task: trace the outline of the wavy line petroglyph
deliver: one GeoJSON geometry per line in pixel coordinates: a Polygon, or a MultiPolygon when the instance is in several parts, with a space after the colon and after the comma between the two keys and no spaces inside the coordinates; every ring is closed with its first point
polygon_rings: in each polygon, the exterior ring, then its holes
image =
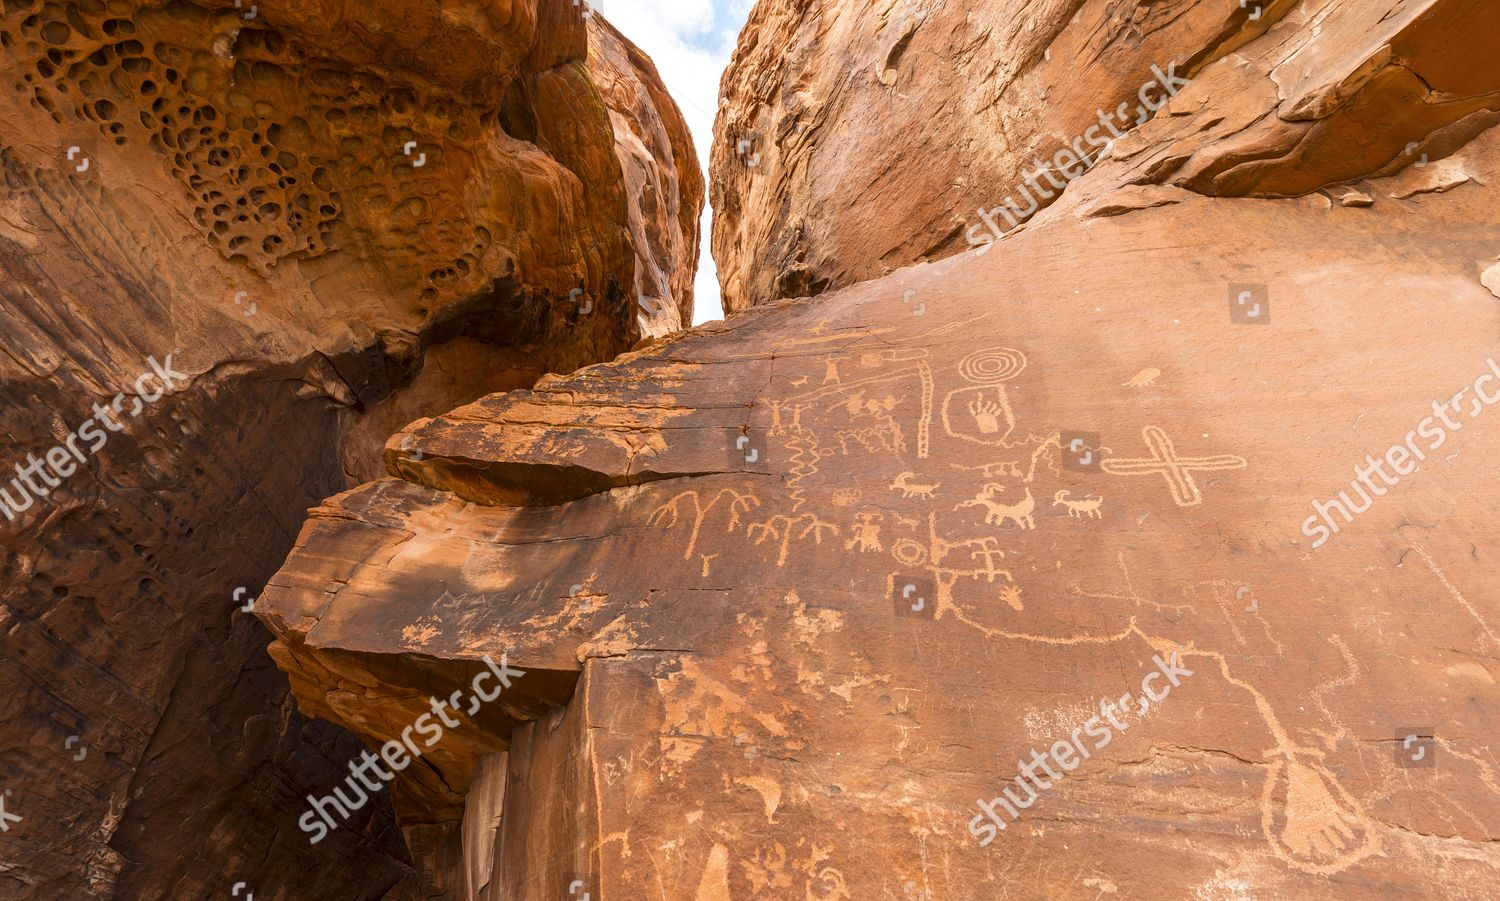
{"type": "MultiPolygon", "coordinates": [[[[1375,824],[1357,801],[1343,787],[1337,776],[1321,763],[1326,752],[1298,745],[1286,731],[1269,700],[1254,685],[1233,675],[1227,655],[1147,633],[1139,625],[1139,616],[1132,616],[1124,628],[1115,632],[1061,636],[1032,634],[987,626],[972,619],[959,607],[940,603],[935,616],[953,615],[955,619],[994,639],[1020,641],[1054,646],[1111,644],[1138,638],[1154,652],[1165,655],[1176,653],[1184,660],[1201,657],[1214,663],[1225,682],[1249,694],[1275,746],[1264,752],[1268,769],[1261,794],[1262,832],[1274,855],[1293,869],[1327,876],[1344,870],[1365,858],[1381,852],[1375,824]]],[[[1075,587],[1074,593],[1082,598],[1133,600],[1138,607],[1150,606],[1131,584],[1128,567],[1122,554],[1120,561],[1127,588],[1125,592],[1086,592],[1075,587]]]]}
{"type": "Polygon", "coordinates": [[[1444,572],[1421,546],[1408,539],[1408,544],[1423,560],[1426,565],[1440,581],[1450,596],[1463,607],[1481,628],[1488,643],[1480,642],[1481,650],[1487,651],[1500,645],[1500,641],[1483,617],[1464,595],[1453,584],[1444,572]]]}
{"type": "MultiPolygon", "coordinates": [[[[984,624],[986,610],[1009,616],[1026,612],[1005,544],[1070,521],[1081,527],[1104,518],[1106,496],[1079,490],[1076,474],[1064,473],[1060,432],[1016,435],[1018,418],[1003,384],[1027,369],[1024,354],[1003,349],[968,356],[957,369],[969,384],[947,393],[940,408],[947,436],[994,445],[1006,459],[976,467],[949,467],[967,475],[939,480],[911,463],[926,456],[925,436],[911,449],[902,430],[931,416],[931,374],[925,361],[877,351],[824,359],[825,385],[771,402],[771,432],[786,450],[783,479],[791,510],[748,520],[761,497],[747,491],[721,490],[705,505],[696,491],[682,492],[653,512],[650,523],[670,528],[694,516],[685,559],[696,550],[706,518],[717,508],[723,515],[726,534],[743,525],[746,542],[773,548],[776,567],[786,567],[793,544],[835,539],[849,555],[888,554],[898,568],[886,574],[886,595],[897,597],[898,578],[930,578],[933,621],[951,620],[994,640],[1056,645],[1106,645],[1139,641],[1157,652],[1210,662],[1228,686],[1248,696],[1267,732],[1270,748],[1260,755],[1266,778],[1260,792],[1262,834],[1275,857],[1302,873],[1334,874],[1381,850],[1374,824],[1325,759],[1349,734],[1322,703],[1326,685],[1315,696],[1330,726],[1319,741],[1328,749],[1304,746],[1287,732],[1269,699],[1254,685],[1234,673],[1228,654],[1147,632],[1143,617],[1196,617],[1199,609],[1189,598],[1174,607],[1140,596],[1121,551],[1118,558],[1125,588],[1112,594],[1091,594],[1075,587],[1080,598],[1110,599],[1138,612],[1118,631],[1052,636],[984,624]],[[818,466],[829,457],[854,457],[885,462],[895,474],[888,486],[897,509],[857,507],[859,496],[846,485],[821,485],[812,478],[829,481],[818,466]],[[967,499],[932,510],[940,489],[967,499]],[[921,411],[913,410],[909,388],[914,380],[924,387],[921,411]],[[818,499],[817,514],[803,509],[813,496],[818,499]]],[[[1197,474],[1246,468],[1249,461],[1237,455],[1182,456],[1164,429],[1148,424],[1140,430],[1149,456],[1102,460],[1102,470],[1116,476],[1157,476],[1164,479],[1175,504],[1186,507],[1203,503],[1197,474]]],[[[1200,582],[1191,590],[1209,589],[1239,648],[1243,645],[1227,579],[1200,582]]]]}

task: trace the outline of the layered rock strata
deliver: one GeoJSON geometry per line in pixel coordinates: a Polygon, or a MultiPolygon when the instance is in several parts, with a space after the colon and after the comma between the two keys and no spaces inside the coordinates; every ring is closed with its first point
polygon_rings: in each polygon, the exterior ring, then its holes
{"type": "Polygon", "coordinates": [[[310,504],[379,474],[379,448],[402,423],[613,355],[689,316],[702,186],[686,127],[648,61],[620,35],[567,0],[455,4],[416,0],[371,4],[16,0],[0,11],[0,392],[5,442],[0,554],[0,632],[8,664],[0,673],[0,757],[7,828],[0,836],[0,895],[10,899],[217,897],[313,898],[420,897],[426,893],[384,793],[317,847],[283,814],[345,775],[356,737],[299,713],[265,651],[269,635],[244,608],[290,548],[310,504]]]}
{"type": "MultiPolygon", "coordinates": [[[[1465,2],[1272,5],[1213,30],[1214,46],[1151,30],[1192,78],[1054,202],[981,249],[804,300],[772,302],[621,359],[417,421],[386,445],[387,476],[318,507],[258,609],[300,704],[378,745],[397,739],[430,699],[464,688],[490,657],[526,672],[497,700],[465,714],[397,778],[398,814],[432,830],[438,878],[454,898],[837,899],[1486,896],[1500,886],[1495,609],[1485,593],[1497,576],[1489,448],[1500,434],[1496,238],[1500,134],[1485,121],[1482,10],[1465,2]],[[1428,83],[1419,96],[1392,87],[1406,72],[1428,83]],[[1274,97],[1297,115],[1254,115],[1274,97]]],[[[815,5],[800,4],[824,43],[792,46],[792,63],[845,46],[815,5]]],[[[907,145],[900,175],[916,185],[955,176],[907,145]]],[[[1036,104],[1038,134],[1072,134],[1075,105],[1036,104]]],[[[973,11],[1024,32],[1026,3],[973,11]]],[[[1098,21],[1105,4],[1076,3],[1057,21],[1098,21]]],[[[745,270],[773,285],[784,270],[760,257],[745,270]]],[[[716,198],[743,176],[718,156],[716,198]]],[[[816,221],[824,237],[849,224],[824,205],[816,221]]],[[[777,96],[769,62],[746,74],[777,96]]],[[[896,205],[943,203],[916,188],[896,205]]],[[[1187,21],[1228,3],[1177,9],[1187,21]]],[[[763,3],[754,23],[793,8],[763,3]]]]}
{"type": "Polygon", "coordinates": [[[830,290],[969,249],[991,232],[979,216],[1009,204],[1029,214],[1061,197],[1069,182],[1102,159],[1141,162],[1132,176],[1145,184],[1179,187],[1214,196],[1293,196],[1446,154],[1498,119],[1497,10],[1483,0],[1368,2],[1361,0],[1189,0],[1179,3],[1025,0],[958,5],[899,0],[813,3],[769,0],[756,4],[723,82],[713,159],[714,250],[727,310],[830,290]],[[1153,119],[1178,82],[1160,77],[1169,70],[1177,80],[1212,74],[1213,84],[1193,93],[1202,109],[1172,104],[1173,140],[1152,140],[1149,161],[1135,155],[1142,142],[1118,139],[1153,119]]]}

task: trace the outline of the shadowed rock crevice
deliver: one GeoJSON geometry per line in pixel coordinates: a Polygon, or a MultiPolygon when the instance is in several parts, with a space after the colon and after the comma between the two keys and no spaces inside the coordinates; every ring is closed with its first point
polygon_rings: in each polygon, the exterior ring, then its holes
{"type": "Polygon", "coordinates": [[[385,445],[387,475],[315,508],[260,607],[299,700],[324,705],[339,680],[364,684],[374,701],[330,713],[372,743],[391,739],[392,725],[365,714],[412,682],[399,667],[506,653],[515,667],[579,675],[568,701],[499,736],[465,731],[444,784],[463,799],[435,822],[423,872],[452,899],[549,901],[572,890],[606,900],[1191,897],[1481,894],[1500,882],[1496,680],[1480,661],[1500,650],[1484,591],[1495,579],[1496,360],[1500,142],[1492,100],[1494,9],[1464,0],[1291,2],[886,4],[767,1],[757,4],[724,85],[713,171],[725,302],[746,312],[601,364],[415,421],[385,445]],[[1174,60],[1188,79],[1008,234],[935,262],[904,257],[1003,201],[1060,136],[1080,134],[1174,60]],[[384,656],[396,670],[321,673],[318,659],[336,650],[384,656]],[[1433,439],[1436,405],[1459,389],[1458,424],[1433,439]],[[1379,449],[1402,478],[1351,482],[1379,449]],[[1424,735],[1437,766],[1394,752],[1424,735]],[[828,290],[814,299],[776,299],[785,285],[828,290]],[[1342,497],[1360,511],[1343,518],[1323,500],[1342,497]]]}
{"type": "Polygon", "coordinates": [[[0,8],[0,402],[6,474],[63,442],[118,393],[125,411],[105,442],[12,518],[0,515],[0,632],[10,666],[0,677],[6,705],[0,739],[8,811],[24,817],[0,847],[0,896],[16,899],[226,897],[238,881],[261,898],[424,898],[420,842],[408,849],[383,792],[318,846],[297,825],[305,799],[343,781],[360,742],[353,734],[299,713],[264,649],[270,637],[244,607],[292,546],[308,506],[380,474],[379,448],[407,422],[615,356],[689,314],[703,189],[685,125],[648,64],[620,36],[561,0],[490,4],[404,2],[358,5],[14,0],[0,8]],[[135,383],[153,359],[183,374],[157,401],[135,383]],[[648,283],[654,317],[638,302],[648,283]]]}

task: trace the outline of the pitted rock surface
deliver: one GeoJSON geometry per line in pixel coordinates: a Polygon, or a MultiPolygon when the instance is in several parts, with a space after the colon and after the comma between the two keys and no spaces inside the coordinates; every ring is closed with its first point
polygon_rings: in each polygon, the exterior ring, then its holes
{"type": "MultiPolygon", "coordinates": [[[[1224,197],[1150,175],[1238,154],[1219,107],[1261,89],[1265,71],[1245,62],[1285,35],[1272,29],[1209,62],[1165,108],[1031,220],[985,248],[804,299],[770,302],[617,360],[419,420],[385,446],[389,474],[316,509],[259,609],[301,705],[379,743],[416,711],[410,699],[459,687],[487,655],[528,671],[508,700],[453,729],[401,788],[398,810],[447,829],[436,841],[488,866],[442,870],[456,897],[545,899],[582,880],[601,899],[1365,898],[1395,893],[1479,899],[1500,888],[1497,719],[1493,446],[1500,429],[1500,312],[1492,293],[1500,132],[1471,120],[1427,135],[1430,156],[1298,197],[1224,197]],[[1021,762],[1105,727],[1065,773],[1028,799],[1015,781],[1021,762]],[[1313,526],[1331,499],[1351,512],[1323,537],[1313,526]],[[1368,468],[1401,445],[1405,470],[1368,468]],[[341,703],[347,684],[363,686],[360,705],[341,703]],[[1369,205],[1334,202],[1356,189],[1369,205]]],[[[1387,102],[1393,120],[1303,135],[1328,166],[1421,131],[1415,109],[1387,102]]],[[[1380,21],[1393,37],[1430,26],[1465,3],[1388,4],[1380,21]]],[[[1365,41],[1365,19],[1329,3],[1316,46],[1365,41]]],[[[1317,55],[1298,84],[1341,83],[1348,53],[1317,55]]],[[[1274,163],[1241,162],[1265,179],[1302,179],[1307,153],[1274,163]]],[[[1425,41],[1431,52],[1405,64],[1473,70],[1425,41]]]]}
{"type": "Polygon", "coordinates": [[[610,357],[690,317],[703,186],[686,127],[648,60],[624,38],[568,0],[497,2],[278,3],[15,0],[0,8],[0,417],[2,488],[29,453],[43,455],[118,393],[132,409],[135,377],[163,359],[185,375],[174,394],[141,406],[75,474],[0,523],[0,632],[8,665],[0,674],[0,765],[7,812],[24,818],[0,835],[0,896],[19,899],[228,897],[236,882],[259,898],[425,897],[419,842],[398,830],[385,793],[317,847],[295,825],[304,797],[340,780],[359,742],[345,730],[302,716],[264,649],[270,637],[242,607],[286,555],[309,505],[379,474],[379,447],[410,420],[610,357]]]}

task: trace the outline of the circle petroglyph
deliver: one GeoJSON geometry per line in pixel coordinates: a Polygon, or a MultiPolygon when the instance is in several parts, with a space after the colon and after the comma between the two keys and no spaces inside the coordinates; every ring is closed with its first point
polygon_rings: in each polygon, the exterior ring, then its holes
{"type": "Polygon", "coordinates": [[[892,550],[893,555],[898,562],[905,566],[916,566],[924,563],[928,552],[918,542],[903,537],[893,545],[892,550]]]}
{"type": "Polygon", "coordinates": [[[959,366],[959,375],[973,384],[991,385],[1010,380],[1020,374],[1029,365],[1026,356],[1020,351],[1009,348],[996,348],[974,352],[963,359],[959,366]]]}

